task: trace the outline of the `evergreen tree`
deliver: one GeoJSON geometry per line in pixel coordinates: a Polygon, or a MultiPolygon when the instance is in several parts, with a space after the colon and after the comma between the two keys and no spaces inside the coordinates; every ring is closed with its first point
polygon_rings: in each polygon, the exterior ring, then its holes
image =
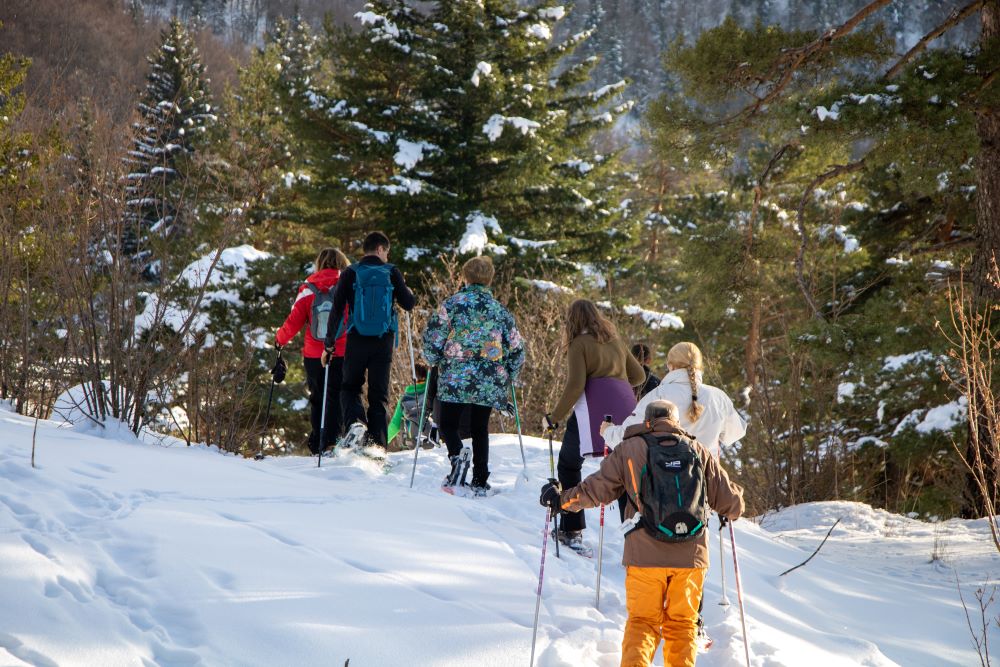
{"type": "Polygon", "coordinates": [[[134,126],[136,137],[125,161],[129,168],[127,179],[127,231],[123,240],[123,252],[133,257],[138,268],[150,278],[158,274],[156,247],[166,241],[175,243],[179,238],[192,235],[199,220],[189,179],[195,167],[194,154],[208,143],[211,129],[217,121],[208,94],[208,80],[192,37],[179,21],[173,20],[161,34],[161,44],[150,60],[151,70],[138,107],[140,119],[134,126]]]}
{"type": "Polygon", "coordinates": [[[27,75],[29,60],[9,54],[1,54],[0,59],[0,185],[13,184],[17,179],[17,155],[26,148],[25,136],[15,130],[14,122],[24,108],[24,96],[19,90],[27,75]]]}
{"type": "Polygon", "coordinates": [[[692,308],[687,320],[716,348],[726,382],[752,390],[751,414],[760,427],[749,435],[740,454],[744,473],[775,492],[774,504],[826,498],[848,491],[851,497],[896,508],[953,513],[959,505],[955,482],[961,466],[948,443],[957,434],[922,425],[930,410],[959,405],[939,371],[945,346],[933,323],[948,316],[943,280],[969,258],[976,222],[974,157],[979,152],[972,101],[981,91],[988,60],[984,50],[943,49],[923,54],[892,77],[885,75],[895,47],[880,26],[864,28],[860,23],[885,2],[873,2],[841,27],[794,31],[758,24],[746,29],[730,19],[689,46],[680,42],[668,53],[667,66],[679,87],[649,111],[659,156],[675,168],[674,184],[694,197],[666,197],[658,213],[676,233],[675,249],[665,262],[684,289],[678,296],[692,308]],[[713,307],[722,293],[725,308],[713,307]]]}
{"type": "MultiPolygon", "coordinates": [[[[618,200],[621,181],[615,154],[597,154],[591,146],[596,133],[609,128],[631,104],[619,100],[625,81],[586,91],[596,58],[557,71],[559,65],[589,34],[552,41],[553,27],[566,14],[562,6],[536,5],[521,7],[507,0],[449,0],[436,3],[425,12],[397,0],[378,0],[357,15],[363,29],[355,35],[328,29],[323,50],[328,67],[308,76],[305,89],[296,85],[289,115],[310,128],[300,132],[310,184],[302,193],[317,217],[323,217],[338,236],[380,226],[409,251],[406,260],[440,252],[477,253],[485,251],[525,253],[566,260],[611,258],[627,237],[618,200]]],[[[309,61],[299,54],[300,70],[309,61]]]]}

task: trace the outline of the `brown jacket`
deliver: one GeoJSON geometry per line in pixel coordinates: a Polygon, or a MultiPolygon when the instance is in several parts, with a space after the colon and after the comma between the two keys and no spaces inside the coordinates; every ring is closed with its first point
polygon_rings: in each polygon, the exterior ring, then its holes
{"type": "MultiPolygon", "coordinates": [[[[626,504],[626,519],[636,514],[635,504],[640,480],[640,472],[647,462],[647,443],[640,435],[648,432],[656,435],[675,434],[694,440],[674,423],[660,418],[650,428],[643,424],[637,424],[627,428],[623,442],[604,459],[599,470],[586,478],[576,487],[563,491],[561,501],[563,510],[576,511],[612,502],[626,492],[633,501],[626,504]]],[[[687,542],[667,543],[659,541],[647,532],[645,528],[640,527],[626,536],[623,558],[623,565],[642,567],[707,568],[709,563],[708,530],[703,530],[701,535],[687,542]]],[[[695,441],[695,447],[704,465],[707,505],[730,520],[736,520],[745,509],[742,487],[729,480],[727,473],[703,445],[695,441]]],[[[667,440],[659,446],[674,446],[674,440],[667,440]]]]}
{"type": "Polygon", "coordinates": [[[613,377],[628,381],[633,388],[643,383],[646,376],[641,364],[631,355],[621,338],[617,337],[606,343],[600,343],[591,333],[583,333],[574,338],[568,347],[567,360],[567,379],[562,395],[551,413],[552,418],[557,422],[563,422],[568,416],[585,389],[586,381],[590,378],[613,377]]]}

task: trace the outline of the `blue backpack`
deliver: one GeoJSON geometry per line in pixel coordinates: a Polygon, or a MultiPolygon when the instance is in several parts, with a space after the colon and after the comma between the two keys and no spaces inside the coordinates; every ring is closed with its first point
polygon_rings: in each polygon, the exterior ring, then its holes
{"type": "Polygon", "coordinates": [[[381,336],[390,331],[398,331],[397,315],[393,303],[393,286],[391,280],[391,272],[394,266],[387,263],[379,265],[356,264],[351,267],[355,273],[354,294],[354,307],[350,314],[351,320],[349,328],[364,336],[381,336]]]}

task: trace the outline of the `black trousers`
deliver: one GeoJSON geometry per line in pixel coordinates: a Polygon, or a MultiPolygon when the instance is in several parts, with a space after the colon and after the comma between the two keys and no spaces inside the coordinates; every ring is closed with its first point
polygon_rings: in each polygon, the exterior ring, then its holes
{"type": "MultiPolygon", "coordinates": [[[[580,437],[578,423],[575,414],[571,414],[567,421],[566,428],[558,456],[557,469],[558,479],[563,489],[569,489],[578,485],[582,479],[582,468],[584,459],[580,452],[580,437]]],[[[566,532],[583,530],[586,526],[584,510],[576,512],[563,512],[560,516],[560,530],[566,532]]]]}
{"type": "Polygon", "coordinates": [[[353,331],[347,335],[340,397],[345,429],[358,420],[367,424],[368,434],[374,441],[383,446],[387,445],[387,422],[390,373],[395,335],[392,331],[380,337],[363,336],[353,331]],[[361,398],[361,393],[367,374],[368,406],[366,413],[361,398]]]}
{"type": "MultiPolygon", "coordinates": [[[[579,484],[582,479],[582,469],[584,458],[580,453],[580,437],[578,423],[574,413],[567,420],[566,430],[559,452],[557,466],[558,479],[563,489],[569,489],[579,484]]],[[[560,530],[565,532],[584,530],[586,526],[584,511],[575,512],[563,512],[560,516],[560,530]]],[[[618,501],[618,506],[621,523],[625,522],[625,507],[628,500],[627,494],[623,494],[618,501]]]]}
{"type": "MultiPolygon", "coordinates": [[[[471,422],[471,411],[467,409],[462,409],[458,429],[459,438],[462,440],[468,439],[472,437],[471,422]]],[[[439,426],[441,422],[441,410],[442,402],[436,398],[433,401],[433,409],[430,414],[439,426]]],[[[465,406],[470,404],[461,404],[465,406]]]]}
{"type": "MultiPolygon", "coordinates": [[[[320,447],[320,438],[323,404],[325,371],[320,359],[303,358],[304,366],[309,392],[311,431],[308,442],[309,449],[314,454],[318,454],[320,447]]],[[[331,360],[326,395],[325,442],[322,447],[333,446],[340,434],[342,425],[340,395],[342,376],[343,358],[336,357],[331,360]]]]}
{"type": "Polygon", "coordinates": [[[473,458],[473,485],[483,485],[489,476],[489,421],[492,409],[488,406],[440,401],[441,412],[439,428],[448,450],[450,457],[459,454],[463,446],[459,431],[461,424],[463,412],[469,412],[473,458]]]}

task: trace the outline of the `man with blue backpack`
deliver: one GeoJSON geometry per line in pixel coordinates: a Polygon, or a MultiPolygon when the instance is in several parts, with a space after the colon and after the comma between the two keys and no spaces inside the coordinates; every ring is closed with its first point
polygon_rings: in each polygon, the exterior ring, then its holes
{"type": "MultiPolygon", "coordinates": [[[[413,310],[415,299],[398,268],[388,262],[390,243],[388,237],[380,232],[372,232],[366,236],[362,244],[363,258],[342,272],[333,300],[332,318],[340,321],[346,307],[349,311],[345,327],[347,338],[344,356],[341,401],[344,424],[347,428],[359,421],[366,424],[369,438],[376,444],[385,447],[387,443],[387,425],[390,372],[393,350],[398,340],[399,327],[395,303],[407,311],[413,310]],[[367,373],[368,407],[367,414],[361,400],[361,391],[367,373]]],[[[331,329],[325,341],[328,356],[333,356],[335,342],[340,332],[331,329]]]]}

